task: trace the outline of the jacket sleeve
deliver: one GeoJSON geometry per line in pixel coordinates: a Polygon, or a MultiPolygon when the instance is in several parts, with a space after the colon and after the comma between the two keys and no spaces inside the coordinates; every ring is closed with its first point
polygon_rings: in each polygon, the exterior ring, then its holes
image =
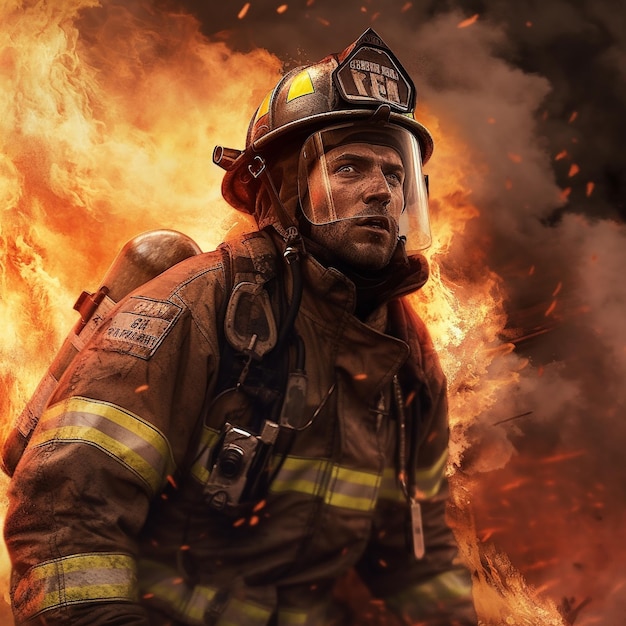
{"type": "Polygon", "coordinates": [[[410,539],[411,519],[409,507],[404,495],[391,476],[383,482],[384,491],[376,509],[370,543],[357,569],[364,581],[376,597],[384,599],[388,608],[410,624],[418,623],[427,626],[475,626],[477,621],[472,598],[472,587],[470,573],[459,560],[456,541],[445,517],[448,488],[444,473],[446,455],[442,455],[435,465],[417,470],[431,486],[430,493],[424,491],[419,499],[423,528],[425,552],[421,559],[414,558],[410,539]]]}
{"type": "Polygon", "coordinates": [[[384,600],[388,608],[410,624],[418,623],[424,626],[474,626],[478,623],[473,605],[470,573],[458,560],[455,538],[445,522],[445,486],[437,496],[421,503],[426,552],[422,559],[417,560],[413,557],[407,537],[410,522],[407,505],[400,502],[380,502],[369,548],[358,566],[359,573],[374,595],[384,600]]]}
{"type": "Polygon", "coordinates": [[[147,626],[148,622],[140,603],[136,563],[136,540],[148,515],[151,503],[161,492],[183,457],[200,413],[206,386],[215,365],[216,346],[205,329],[200,329],[182,299],[156,279],[141,292],[122,301],[71,364],[42,417],[9,485],[9,506],[5,526],[5,538],[12,564],[11,598],[16,624],[33,626],[102,625],[147,626]]]}
{"type": "Polygon", "coordinates": [[[411,434],[413,454],[417,455],[414,463],[413,492],[420,505],[425,550],[424,557],[417,559],[413,554],[411,535],[412,522],[410,508],[397,480],[397,468],[391,466],[385,475],[373,524],[370,544],[357,570],[376,597],[385,599],[387,607],[410,624],[417,623],[427,626],[476,626],[477,620],[473,604],[470,573],[459,560],[456,540],[446,521],[446,506],[448,495],[448,485],[445,475],[449,438],[446,382],[429,336],[422,322],[414,317],[409,328],[414,340],[408,343],[420,346],[419,355],[414,355],[410,364],[414,371],[409,376],[416,394],[404,392],[408,399],[413,396],[413,405],[407,402],[406,412],[411,434]]]}

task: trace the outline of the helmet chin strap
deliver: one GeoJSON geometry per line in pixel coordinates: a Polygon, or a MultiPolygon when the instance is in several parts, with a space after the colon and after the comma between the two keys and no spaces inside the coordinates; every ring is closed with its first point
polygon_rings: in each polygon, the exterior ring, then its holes
{"type": "Polygon", "coordinates": [[[256,179],[260,179],[265,185],[277,214],[279,222],[274,224],[275,229],[285,242],[285,248],[283,252],[284,260],[291,269],[290,275],[292,296],[285,319],[280,332],[275,349],[284,344],[292,333],[293,327],[302,300],[303,285],[300,260],[304,252],[304,244],[296,220],[290,216],[280,198],[277,190],[265,161],[261,155],[256,155],[248,167],[250,174],[256,179]]]}
{"type": "Polygon", "coordinates": [[[248,166],[248,170],[252,177],[261,181],[265,186],[270,196],[271,201],[276,211],[278,222],[275,226],[278,233],[284,240],[287,246],[285,254],[290,247],[302,249],[302,242],[298,224],[295,217],[290,216],[283,203],[280,197],[265,161],[261,155],[256,155],[248,166]]]}

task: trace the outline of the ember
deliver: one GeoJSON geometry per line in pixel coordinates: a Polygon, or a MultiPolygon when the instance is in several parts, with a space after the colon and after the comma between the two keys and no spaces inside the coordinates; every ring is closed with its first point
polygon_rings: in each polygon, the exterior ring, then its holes
{"type": "Polygon", "coordinates": [[[464,20],[458,24],[458,28],[465,28],[473,24],[478,20],[479,16],[479,14],[474,14],[473,16],[465,20],[464,20]]]}
{"type": "Polygon", "coordinates": [[[246,2],[241,9],[238,14],[238,19],[243,19],[247,14],[250,7],[250,2],[246,2]]]}

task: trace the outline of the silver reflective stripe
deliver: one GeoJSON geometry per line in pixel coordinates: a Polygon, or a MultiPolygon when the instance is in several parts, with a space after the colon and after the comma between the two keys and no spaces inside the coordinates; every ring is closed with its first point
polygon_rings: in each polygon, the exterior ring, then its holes
{"type": "Polygon", "coordinates": [[[277,493],[290,491],[303,493],[314,496],[319,495],[328,476],[329,462],[325,460],[292,457],[288,456],[284,461],[277,476],[271,484],[270,491],[277,493]]]}
{"type": "Polygon", "coordinates": [[[14,605],[18,621],[24,621],[44,611],[74,604],[89,603],[104,601],[122,601],[137,602],[138,597],[136,571],[134,559],[128,555],[107,553],[90,553],[69,556],[45,562],[30,569],[20,581],[14,593],[14,605]]]}
{"type": "Polygon", "coordinates": [[[52,441],[76,442],[95,446],[118,461],[142,480],[151,494],[157,493],[164,485],[168,474],[172,474],[175,466],[171,449],[166,437],[156,428],[138,416],[115,405],[82,397],[73,397],[54,405],[45,411],[31,442],[31,446],[40,446],[52,441]]]}
{"type": "Polygon", "coordinates": [[[377,474],[359,471],[333,465],[331,472],[331,479],[325,495],[325,501],[328,505],[364,511],[370,511],[374,509],[381,481],[381,477],[377,474]]]}
{"type": "Polygon", "coordinates": [[[293,457],[287,457],[270,487],[270,491],[274,493],[296,492],[323,498],[324,502],[330,506],[362,511],[370,511],[374,509],[382,477],[375,473],[356,470],[333,464],[327,460],[293,457]]]}

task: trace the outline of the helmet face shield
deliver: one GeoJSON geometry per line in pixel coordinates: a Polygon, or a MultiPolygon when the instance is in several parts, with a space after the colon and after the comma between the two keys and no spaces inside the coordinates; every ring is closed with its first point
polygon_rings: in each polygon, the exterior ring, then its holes
{"type": "Polygon", "coordinates": [[[396,229],[398,235],[406,238],[407,253],[417,252],[429,246],[431,241],[427,191],[421,165],[422,161],[418,141],[410,131],[393,124],[349,123],[326,128],[311,135],[304,142],[300,153],[298,173],[298,186],[300,202],[304,216],[315,226],[350,219],[359,219],[368,217],[385,218],[385,223],[396,229]]]}

